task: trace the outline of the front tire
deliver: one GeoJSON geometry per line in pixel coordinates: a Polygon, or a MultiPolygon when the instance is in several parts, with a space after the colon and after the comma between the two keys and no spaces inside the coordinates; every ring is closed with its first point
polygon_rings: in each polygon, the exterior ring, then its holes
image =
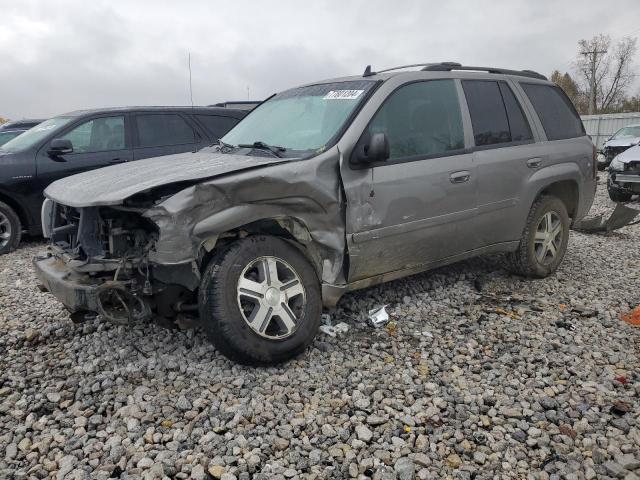
{"type": "Polygon", "coordinates": [[[212,259],[204,273],[199,294],[199,302],[201,323],[209,339],[223,355],[236,362],[249,365],[266,365],[282,362],[299,354],[307,348],[313,340],[320,325],[322,305],[320,291],[320,283],[313,267],[296,247],[279,238],[267,236],[251,236],[237,241],[212,259]]]}
{"type": "Polygon", "coordinates": [[[544,278],[555,272],[563,259],[568,245],[570,221],[565,204],[554,196],[540,196],[532,206],[517,250],[509,254],[513,271],[518,274],[528,277],[544,278]]]}
{"type": "Polygon", "coordinates": [[[14,250],[19,245],[21,238],[21,233],[22,227],[19,218],[13,209],[4,203],[0,201],[0,255],[8,253],[14,250]]]}

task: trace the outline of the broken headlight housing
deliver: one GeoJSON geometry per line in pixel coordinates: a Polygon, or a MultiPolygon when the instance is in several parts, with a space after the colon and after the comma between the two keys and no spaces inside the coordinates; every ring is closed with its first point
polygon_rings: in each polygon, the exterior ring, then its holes
{"type": "Polygon", "coordinates": [[[616,156],[612,161],[609,167],[610,170],[621,171],[624,169],[624,165],[622,161],[616,156]]]}

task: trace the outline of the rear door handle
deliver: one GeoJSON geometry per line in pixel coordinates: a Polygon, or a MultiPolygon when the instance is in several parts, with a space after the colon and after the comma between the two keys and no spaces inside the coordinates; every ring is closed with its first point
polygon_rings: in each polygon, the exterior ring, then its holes
{"type": "Polygon", "coordinates": [[[470,180],[470,172],[468,171],[457,171],[459,172],[454,172],[450,174],[450,179],[451,183],[464,183],[470,180]]]}
{"type": "Polygon", "coordinates": [[[540,167],[542,163],[542,159],[538,157],[534,157],[536,158],[531,158],[526,161],[527,165],[529,168],[536,169],[540,167]]]}

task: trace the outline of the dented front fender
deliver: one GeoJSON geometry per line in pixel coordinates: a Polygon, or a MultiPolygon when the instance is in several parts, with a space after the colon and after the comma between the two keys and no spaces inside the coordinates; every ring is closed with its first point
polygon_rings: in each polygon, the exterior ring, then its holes
{"type": "Polygon", "coordinates": [[[195,261],[203,245],[210,249],[220,235],[252,223],[267,219],[275,220],[296,239],[313,247],[319,259],[319,275],[325,283],[345,283],[342,270],[345,251],[344,212],[340,185],[338,163],[338,152],[335,148],[313,158],[262,167],[219,177],[188,187],[147,210],[143,215],[158,225],[159,237],[154,250],[150,255],[151,262],[164,265],[186,263],[195,261]]]}

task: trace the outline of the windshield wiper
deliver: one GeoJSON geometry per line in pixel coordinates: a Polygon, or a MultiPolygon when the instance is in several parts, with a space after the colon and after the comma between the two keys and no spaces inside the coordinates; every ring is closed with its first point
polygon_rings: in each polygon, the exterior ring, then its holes
{"type": "Polygon", "coordinates": [[[219,139],[215,140],[217,141],[211,146],[215,145],[219,145],[221,147],[227,148],[231,149],[236,148],[235,146],[224,142],[219,139]]]}
{"type": "Polygon", "coordinates": [[[270,151],[272,153],[277,157],[281,158],[283,157],[282,152],[286,152],[286,148],[279,146],[272,146],[265,143],[261,141],[257,141],[252,144],[238,144],[238,147],[243,148],[252,148],[270,151]]]}

